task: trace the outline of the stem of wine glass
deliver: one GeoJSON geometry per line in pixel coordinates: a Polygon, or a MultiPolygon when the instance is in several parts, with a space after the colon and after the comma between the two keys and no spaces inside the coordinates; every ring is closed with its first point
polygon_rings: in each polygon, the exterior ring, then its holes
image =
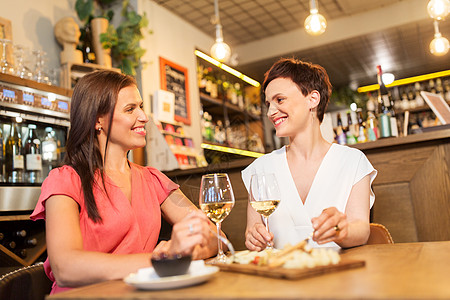
{"type": "MultiPolygon", "coordinates": [[[[263,218],[264,223],[267,231],[270,232],[269,230],[268,217],[264,216],[262,216],[263,218]]],[[[266,249],[273,249],[273,247],[272,243],[268,242],[267,245],[266,249]]]]}
{"type": "MultiPolygon", "coordinates": [[[[223,262],[226,258],[225,254],[223,252],[222,247],[222,243],[220,239],[218,237],[218,247],[217,262],[223,262]]],[[[221,226],[221,222],[217,222],[216,224],[217,230],[217,235],[220,236],[221,226]]]]}

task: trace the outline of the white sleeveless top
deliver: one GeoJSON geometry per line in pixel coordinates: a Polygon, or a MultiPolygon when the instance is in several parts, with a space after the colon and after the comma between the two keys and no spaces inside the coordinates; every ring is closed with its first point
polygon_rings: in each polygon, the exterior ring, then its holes
{"type": "MultiPolygon", "coordinates": [[[[304,205],[298,193],[287,162],[286,147],[281,148],[259,158],[242,171],[242,178],[248,192],[249,188],[251,175],[257,173],[274,173],[277,179],[281,195],[281,200],[279,206],[269,218],[269,229],[274,235],[274,248],[282,248],[288,243],[293,245],[308,237],[313,230],[311,219],[320,215],[323,209],[334,206],[340,211],[344,213],[352,187],[368,174],[370,178],[370,186],[378,173],[360,150],[333,143],[323,159],[314,179],[304,205]]],[[[320,245],[312,241],[314,247],[339,247],[335,242],[320,245]]],[[[375,196],[371,186],[370,193],[370,208],[374,204],[375,196]]]]}

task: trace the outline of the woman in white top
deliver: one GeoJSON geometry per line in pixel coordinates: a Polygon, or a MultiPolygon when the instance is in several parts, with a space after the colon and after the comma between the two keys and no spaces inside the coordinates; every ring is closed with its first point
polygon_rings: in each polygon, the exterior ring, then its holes
{"type": "Polygon", "coordinates": [[[345,248],[365,244],[370,234],[369,214],[375,198],[371,185],[377,173],[363,153],[356,149],[327,142],[321,135],[320,127],[331,93],[331,85],[325,69],[320,66],[294,59],[279,59],[266,74],[263,86],[266,104],[268,108],[267,116],[274,126],[278,137],[289,137],[289,145],[258,158],[242,172],[242,178],[248,191],[251,175],[257,173],[275,173],[280,188],[281,198],[279,206],[269,218],[269,228],[271,232],[267,232],[260,215],[249,205],[247,211],[246,245],[248,249],[260,251],[265,248],[269,243],[273,243],[275,248],[281,248],[288,243],[294,244],[308,237],[310,233],[314,232],[312,239],[316,246],[341,247],[345,248]]]}

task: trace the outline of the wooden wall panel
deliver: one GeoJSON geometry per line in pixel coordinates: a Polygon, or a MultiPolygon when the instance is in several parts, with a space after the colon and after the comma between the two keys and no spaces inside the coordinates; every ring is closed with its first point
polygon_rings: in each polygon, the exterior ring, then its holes
{"type": "Polygon", "coordinates": [[[409,182],[417,171],[428,158],[430,154],[429,153],[433,151],[434,147],[421,147],[419,148],[400,148],[388,151],[364,151],[372,164],[378,171],[378,174],[374,184],[386,184],[404,182],[409,182]]]}
{"type": "Polygon", "coordinates": [[[442,145],[435,148],[431,153],[425,164],[417,171],[411,182],[411,193],[415,211],[415,216],[418,235],[420,241],[437,241],[450,239],[450,180],[449,176],[450,172],[449,166],[448,155],[446,158],[446,151],[445,147],[450,147],[442,145]]]}
{"type": "Polygon", "coordinates": [[[395,184],[385,184],[374,186],[374,191],[376,195],[376,199],[372,211],[373,222],[382,224],[387,227],[393,238],[394,242],[414,242],[418,241],[413,205],[411,199],[410,189],[408,183],[399,183],[395,184]]]}

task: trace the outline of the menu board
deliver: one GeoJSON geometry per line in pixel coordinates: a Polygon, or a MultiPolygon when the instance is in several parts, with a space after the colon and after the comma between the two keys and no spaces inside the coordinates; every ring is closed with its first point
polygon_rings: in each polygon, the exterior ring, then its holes
{"type": "Polygon", "coordinates": [[[190,118],[189,94],[188,89],[188,76],[187,69],[165,59],[160,56],[160,65],[161,85],[161,89],[166,90],[171,92],[175,94],[174,113],[174,119],[188,125],[191,123],[190,118]]]}

